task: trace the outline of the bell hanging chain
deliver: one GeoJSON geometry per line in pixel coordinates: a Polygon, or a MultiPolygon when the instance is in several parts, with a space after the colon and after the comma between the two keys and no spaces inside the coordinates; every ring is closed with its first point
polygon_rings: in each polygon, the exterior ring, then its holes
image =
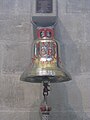
{"type": "Polygon", "coordinates": [[[43,94],[44,98],[43,102],[40,107],[41,116],[41,120],[48,120],[49,118],[50,113],[51,109],[50,105],[49,107],[47,103],[47,99],[50,89],[50,87],[49,82],[43,82],[43,94]]]}

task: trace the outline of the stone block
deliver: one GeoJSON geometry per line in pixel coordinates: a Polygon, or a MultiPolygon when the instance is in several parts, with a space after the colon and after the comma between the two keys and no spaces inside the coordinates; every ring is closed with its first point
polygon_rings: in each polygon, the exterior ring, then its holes
{"type": "Polygon", "coordinates": [[[76,46],[78,45],[73,43],[71,44],[66,44],[64,45],[65,47],[64,46],[65,50],[65,55],[64,53],[65,57],[64,55],[65,63],[65,67],[71,74],[76,75],[80,74],[81,72],[81,60],[78,46],[76,46]]]}
{"type": "MultiPolygon", "coordinates": [[[[7,20],[1,20],[0,23],[0,40],[7,40],[12,41],[25,42],[30,41],[31,36],[30,38],[31,33],[30,35],[31,29],[30,19],[29,21],[27,17],[27,20],[26,17],[22,18],[22,16],[15,16],[11,18],[10,16],[11,20],[7,18],[7,20]]],[[[6,19],[4,17],[1,19],[6,19]]]]}
{"type": "Polygon", "coordinates": [[[74,0],[76,1],[72,0],[67,0],[66,11],[68,13],[89,13],[90,11],[90,0],[74,0]]]}
{"type": "Polygon", "coordinates": [[[11,111],[16,111],[20,112],[18,111],[24,112],[28,111],[29,112],[31,111],[36,112],[38,111],[40,102],[40,84],[33,84],[27,83],[20,81],[20,75],[5,75],[1,77],[0,80],[0,111],[8,111],[6,112],[13,110],[11,111]]]}
{"type": "Polygon", "coordinates": [[[39,117],[37,112],[27,112],[13,111],[2,111],[4,112],[0,112],[0,120],[40,120],[40,117],[39,117]]]}
{"type": "Polygon", "coordinates": [[[31,52],[31,47],[30,43],[23,43],[11,42],[7,42],[9,43],[4,43],[3,46],[3,62],[2,69],[2,73],[6,74],[10,73],[8,74],[14,74],[19,72],[23,72],[28,65],[30,64],[31,52]]]}
{"type": "Polygon", "coordinates": [[[87,45],[90,40],[90,31],[89,33],[90,29],[90,14],[87,14],[85,17],[85,21],[84,19],[85,23],[85,38],[87,45]]]}
{"type": "Polygon", "coordinates": [[[84,24],[85,26],[84,20],[84,16],[83,15],[73,14],[63,14],[63,16],[62,14],[60,18],[59,16],[57,31],[58,35],[58,40],[59,38],[62,43],[67,43],[68,44],[73,42],[78,43],[85,41],[84,40],[85,33],[84,30],[84,24]]]}
{"type": "Polygon", "coordinates": [[[83,12],[88,13],[90,12],[90,0],[84,0],[84,7],[83,12]]]}
{"type": "Polygon", "coordinates": [[[28,110],[36,112],[39,112],[39,108],[43,98],[42,97],[42,93],[41,89],[42,89],[40,84],[38,83],[27,83],[26,81],[26,83],[22,81],[22,83],[24,90],[24,96],[25,108],[28,110]]]}
{"type": "Polygon", "coordinates": [[[63,112],[61,113],[66,112],[72,112],[76,111],[77,112],[81,111],[81,112],[83,111],[84,112],[83,108],[82,99],[81,93],[76,83],[75,84],[75,80],[72,75],[72,81],[64,83],[53,85],[52,84],[52,88],[51,86],[52,90],[50,96],[49,101],[53,109],[52,108],[52,112],[58,113],[59,112],[63,112]]]}
{"type": "Polygon", "coordinates": [[[89,53],[90,49],[89,51],[90,47],[90,43],[88,42],[85,43],[80,45],[80,49],[81,63],[81,71],[87,73],[85,72],[89,72],[90,70],[90,60],[89,62],[90,58],[90,54],[89,53]]]}
{"type": "Polygon", "coordinates": [[[84,113],[80,112],[76,112],[72,111],[73,112],[67,111],[69,112],[53,112],[50,117],[51,120],[58,120],[60,117],[60,120],[67,120],[65,119],[70,120],[90,120],[89,116],[90,112],[89,111],[87,116],[87,114],[83,112],[84,113]]]}
{"type": "Polygon", "coordinates": [[[16,0],[15,4],[15,8],[16,12],[23,13],[29,13],[30,15],[31,5],[31,0],[26,0],[28,1],[24,0],[16,0]]]}
{"type": "Polygon", "coordinates": [[[58,0],[58,6],[59,8],[58,10],[59,18],[62,14],[66,13],[66,0],[58,0]]]}
{"type": "Polygon", "coordinates": [[[17,1],[13,0],[7,0],[9,1],[5,0],[1,0],[0,3],[0,13],[6,13],[13,14],[11,13],[16,14],[28,13],[29,12],[30,14],[30,5],[31,3],[30,2],[32,1],[28,0],[27,1],[23,0],[15,0],[17,1]]]}
{"type": "MultiPolygon", "coordinates": [[[[69,111],[65,112],[66,111],[61,112],[57,111],[59,112],[53,112],[50,117],[51,120],[58,120],[60,117],[60,120],[67,120],[65,119],[70,120],[83,120],[83,114],[81,112],[77,112],[79,113],[72,111],[71,113],[70,111],[68,112],[69,111]]],[[[85,118],[88,120],[90,119],[85,118]]]]}
{"type": "Polygon", "coordinates": [[[0,73],[1,75],[2,65],[2,61],[3,63],[2,56],[3,58],[2,54],[3,50],[2,49],[2,44],[0,42],[0,73]]]}
{"type": "Polygon", "coordinates": [[[24,90],[22,86],[21,86],[19,81],[19,77],[11,76],[7,76],[9,75],[2,77],[0,79],[0,111],[3,110],[8,110],[10,108],[18,108],[22,107],[23,109],[24,101],[24,90]]]}
{"type": "Polygon", "coordinates": [[[15,5],[15,1],[13,0],[7,0],[9,1],[5,0],[1,0],[0,3],[0,13],[2,13],[6,12],[6,13],[14,11],[13,10],[15,5]]]}
{"type": "Polygon", "coordinates": [[[79,112],[80,111],[86,113],[84,112],[90,111],[90,107],[89,100],[90,93],[88,92],[90,87],[90,83],[89,78],[90,80],[90,74],[84,73],[80,74],[82,75],[78,74],[80,75],[73,77],[72,75],[72,82],[70,82],[66,83],[67,93],[68,105],[72,107],[71,108],[75,111],[79,112]]]}
{"type": "Polygon", "coordinates": [[[83,0],[67,0],[66,11],[68,13],[81,13],[83,8],[83,0]]]}

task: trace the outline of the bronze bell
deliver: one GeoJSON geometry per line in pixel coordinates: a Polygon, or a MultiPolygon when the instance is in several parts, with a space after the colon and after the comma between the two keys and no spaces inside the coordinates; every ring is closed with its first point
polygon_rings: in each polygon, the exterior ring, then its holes
{"type": "Polygon", "coordinates": [[[59,47],[59,43],[54,38],[53,29],[49,28],[41,29],[42,28],[38,29],[38,39],[34,41],[32,48],[32,65],[31,63],[23,74],[22,74],[20,79],[23,81],[35,83],[40,83],[44,81],[50,81],[52,83],[59,82],[63,82],[71,80],[71,78],[70,74],[66,72],[66,71],[62,66],[61,68],[60,62],[59,51],[60,51],[59,47]]]}

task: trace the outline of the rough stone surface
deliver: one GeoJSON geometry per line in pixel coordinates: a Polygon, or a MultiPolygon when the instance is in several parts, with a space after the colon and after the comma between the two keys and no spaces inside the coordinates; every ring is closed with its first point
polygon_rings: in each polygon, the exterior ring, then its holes
{"type": "Polygon", "coordinates": [[[16,73],[24,71],[25,67],[28,66],[29,62],[30,64],[31,52],[30,54],[31,47],[30,43],[26,43],[12,42],[6,42],[8,43],[4,42],[3,47],[3,59],[2,72],[4,73],[8,73],[6,74],[11,73],[16,73]]]}
{"type": "Polygon", "coordinates": [[[16,120],[23,119],[21,120],[27,119],[25,120],[33,119],[38,120],[39,114],[39,113],[40,95],[39,97],[40,89],[40,84],[31,84],[25,83],[19,80],[20,78],[20,76],[18,75],[5,75],[0,78],[0,118],[1,120],[12,119],[14,120],[18,119],[16,120]]]}
{"type": "Polygon", "coordinates": [[[2,56],[3,56],[2,53],[2,44],[0,44],[0,73],[1,75],[2,65],[2,61],[3,63],[2,56]]]}
{"type": "Polygon", "coordinates": [[[88,45],[90,38],[90,33],[89,35],[90,26],[89,28],[90,24],[90,14],[87,14],[85,17],[85,36],[86,42],[88,45]]]}
{"type": "MultiPolygon", "coordinates": [[[[0,120],[40,120],[39,113],[39,106],[41,102],[42,98],[42,89],[41,84],[35,84],[27,83],[20,81],[20,75],[30,63],[31,55],[31,46],[33,39],[31,20],[31,0],[1,0],[0,3],[0,120]]],[[[58,23],[56,27],[56,39],[60,42],[61,52],[61,58],[65,68],[71,73],[72,77],[72,81],[65,83],[55,84],[51,84],[51,93],[49,96],[48,102],[52,107],[52,111],[49,119],[52,120],[90,120],[90,63],[90,41],[89,43],[90,37],[90,0],[58,0],[58,23]]]]}
{"type": "Polygon", "coordinates": [[[83,6],[83,0],[74,0],[76,1],[72,0],[67,0],[67,4],[66,11],[69,12],[73,13],[74,12],[82,12],[83,6]]]}
{"type": "Polygon", "coordinates": [[[66,12],[69,13],[89,13],[90,11],[90,0],[74,0],[76,1],[72,0],[67,0],[66,8],[66,12]]]}
{"type": "Polygon", "coordinates": [[[3,40],[9,41],[13,41],[14,43],[14,41],[23,42],[31,41],[30,38],[30,30],[31,32],[30,25],[30,20],[27,20],[29,19],[27,15],[27,19],[26,20],[26,15],[23,19],[23,16],[13,16],[15,17],[7,20],[1,20],[0,23],[0,29],[1,27],[0,32],[0,41],[3,40]]]}
{"type": "Polygon", "coordinates": [[[0,113],[0,120],[8,120],[6,119],[11,120],[33,120],[31,119],[35,120],[39,120],[40,119],[38,115],[38,112],[34,113],[36,112],[32,112],[18,111],[10,111],[6,112],[8,111],[4,111],[0,113]]]}
{"type": "Polygon", "coordinates": [[[0,3],[0,13],[5,13],[9,14],[7,13],[11,14],[12,13],[17,14],[21,14],[30,12],[30,0],[24,1],[26,0],[7,0],[9,1],[5,0],[1,0],[0,3]]]}

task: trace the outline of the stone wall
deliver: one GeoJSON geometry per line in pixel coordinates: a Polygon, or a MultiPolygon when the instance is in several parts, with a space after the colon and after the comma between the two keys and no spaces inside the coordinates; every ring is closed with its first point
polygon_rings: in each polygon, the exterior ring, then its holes
{"type": "MultiPolygon", "coordinates": [[[[22,72],[23,72],[30,62],[31,55],[30,50],[31,52],[32,34],[32,27],[30,22],[31,16],[31,0],[1,0],[0,3],[0,120],[40,120],[39,115],[39,107],[41,100],[41,84],[34,84],[22,82],[19,79],[22,72]]],[[[89,82],[90,76],[90,53],[89,55],[90,49],[90,41],[89,43],[90,35],[89,31],[90,29],[90,0],[58,0],[58,17],[57,34],[56,38],[60,41],[61,51],[62,60],[66,69],[71,73],[72,77],[72,81],[66,83],[52,84],[51,87],[51,93],[49,97],[49,102],[53,109],[50,116],[50,120],[90,120],[90,80],[89,82]]]]}

